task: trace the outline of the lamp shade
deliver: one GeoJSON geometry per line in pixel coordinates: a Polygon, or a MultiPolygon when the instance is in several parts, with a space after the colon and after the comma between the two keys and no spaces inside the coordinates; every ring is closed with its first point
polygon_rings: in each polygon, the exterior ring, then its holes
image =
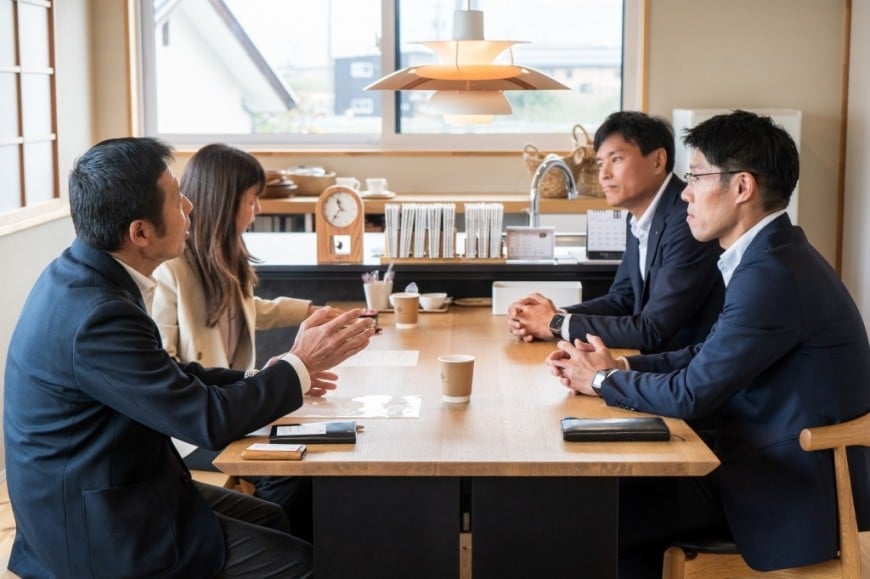
{"type": "Polygon", "coordinates": [[[432,114],[455,115],[504,115],[512,113],[511,105],[501,91],[451,91],[439,90],[432,95],[426,107],[426,111],[432,114]]]}
{"type": "Polygon", "coordinates": [[[396,71],[367,86],[364,90],[423,90],[446,91],[477,91],[496,92],[506,90],[567,90],[571,88],[538,70],[514,64],[512,52],[510,64],[497,64],[493,61],[503,52],[510,49],[518,41],[488,41],[483,38],[483,12],[476,10],[455,10],[454,16],[453,40],[421,42],[435,53],[439,64],[412,66],[396,71]]]}

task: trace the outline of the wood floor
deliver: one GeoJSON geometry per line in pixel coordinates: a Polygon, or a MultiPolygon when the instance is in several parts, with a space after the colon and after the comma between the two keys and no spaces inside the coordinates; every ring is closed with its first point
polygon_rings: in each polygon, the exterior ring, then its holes
{"type": "MultiPolygon", "coordinates": [[[[8,579],[18,577],[6,569],[15,532],[15,523],[7,491],[5,479],[0,484],[0,579],[8,579]]],[[[863,579],[870,579],[870,531],[861,534],[861,545],[863,568],[863,579]]],[[[224,486],[233,484],[233,480],[229,477],[220,473],[206,473],[195,477],[203,482],[224,486]],[[203,480],[211,477],[209,480],[203,480]]]]}

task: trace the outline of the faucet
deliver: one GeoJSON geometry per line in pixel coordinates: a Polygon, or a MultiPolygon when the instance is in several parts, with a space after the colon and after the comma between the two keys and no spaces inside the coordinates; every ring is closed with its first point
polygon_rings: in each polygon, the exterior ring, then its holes
{"type": "Polygon", "coordinates": [[[559,169],[565,174],[567,181],[567,196],[569,200],[573,200],[577,199],[577,194],[576,183],[572,173],[568,166],[558,155],[552,153],[547,155],[537,168],[532,178],[530,190],[529,227],[537,227],[539,220],[539,201],[541,184],[545,175],[552,169],[559,169]]]}

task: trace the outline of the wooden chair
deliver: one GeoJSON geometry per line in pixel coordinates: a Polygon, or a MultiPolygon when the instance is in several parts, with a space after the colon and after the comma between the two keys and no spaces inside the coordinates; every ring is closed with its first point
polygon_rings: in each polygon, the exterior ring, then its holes
{"type": "Polygon", "coordinates": [[[839,519],[839,557],[814,565],[762,573],[751,569],[745,562],[733,543],[682,544],[668,548],[665,553],[663,565],[663,579],[727,579],[750,577],[777,578],[831,578],[862,579],[861,549],[852,492],[851,479],[847,462],[846,448],[852,446],[870,446],[870,412],[861,417],[840,424],[803,429],[800,435],[800,444],[804,451],[833,450],[839,519]]]}

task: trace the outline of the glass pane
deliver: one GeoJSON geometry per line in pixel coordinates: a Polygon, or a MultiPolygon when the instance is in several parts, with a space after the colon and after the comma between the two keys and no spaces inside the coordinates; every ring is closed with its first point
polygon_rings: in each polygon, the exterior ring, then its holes
{"type": "Polygon", "coordinates": [[[6,142],[11,139],[16,138],[20,135],[18,124],[18,103],[16,86],[18,75],[13,73],[6,73],[0,72],[0,95],[2,95],[3,106],[0,106],[0,142],[6,142]]]}
{"type": "Polygon", "coordinates": [[[54,196],[53,142],[39,142],[37,143],[28,143],[24,145],[25,177],[25,186],[26,204],[30,205],[51,200],[54,196]]]}
{"type": "Polygon", "coordinates": [[[13,4],[10,0],[0,0],[0,66],[12,66],[16,65],[14,48],[15,44],[13,4]]]}
{"type": "Polygon", "coordinates": [[[380,96],[376,93],[366,93],[361,89],[380,75],[380,0],[224,0],[229,9],[229,23],[220,17],[213,2],[202,0],[175,2],[153,0],[157,127],[158,133],[243,134],[267,133],[314,134],[351,133],[376,134],[380,132],[380,96]]]}
{"type": "Polygon", "coordinates": [[[51,66],[48,43],[49,33],[49,13],[47,8],[40,6],[18,3],[19,25],[19,37],[21,66],[26,69],[43,69],[51,66]]]}
{"type": "Polygon", "coordinates": [[[51,122],[52,121],[50,91],[50,76],[42,74],[21,74],[22,90],[23,136],[27,138],[46,138],[53,133],[51,122]]]}
{"type": "MultiPolygon", "coordinates": [[[[542,0],[520,3],[491,0],[476,0],[471,7],[484,12],[484,39],[490,40],[528,41],[512,47],[513,63],[533,68],[570,86],[571,91],[505,91],[514,113],[510,115],[496,115],[490,124],[467,125],[458,129],[443,117],[427,114],[426,106],[432,92],[402,91],[400,95],[400,131],[404,133],[437,133],[461,131],[471,133],[564,133],[565,127],[580,122],[589,130],[594,130],[606,115],[621,108],[623,0],[542,0]]],[[[400,67],[437,63],[434,53],[418,42],[452,39],[453,13],[456,8],[465,8],[467,3],[448,0],[400,0],[399,25],[400,67]]],[[[510,63],[510,51],[506,50],[493,61],[502,64],[510,63]]]]}
{"type": "Polygon", "coordinates": [[[3,169],[0,173],[0,212],[20,208],[20,188],[19,149],[18,145],[0,145],[0,165],[3,169]]]}

